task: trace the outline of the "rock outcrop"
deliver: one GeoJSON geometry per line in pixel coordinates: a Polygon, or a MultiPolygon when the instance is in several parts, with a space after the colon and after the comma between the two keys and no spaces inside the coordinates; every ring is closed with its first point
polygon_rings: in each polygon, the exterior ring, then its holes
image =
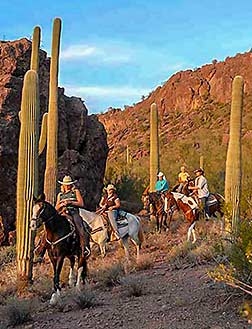
{"type": "MultiPolygon", "coordinates": [[[[180,138],[188,134],[197,121],[201,120],[203,124],[210,118],[216,107],[226,106],[231,100],[231,88],[233,78],[237,75],[242,75],[245,82],[245,94],[252,93],[252,52],[248,52],[243,54],[238,54],[234,57],[228,57],[222,62],[212,61],[212,64],[208,64],[196,69],[183,71],[177,73],[171,76],[169,80],[162,86],[158,86],[146,99],[133,106],[128,107],[124,110],[118,109],[113,109],[99,116],[99,119],[104,125],[108,134],[108,141],[110,150],[109,155],[109,160],[122,158],[122,151],[124,154],[127,145],[132,146],[133,158],[138,159],[148,156],[149,112],[150,106],[154,101],[157,105],[159,110],[160,124],[160,136],[163,140],[164,144],[173,139],[180,138]],[[196,110],[204,106],[207,110],[203,114],[196,110]],[[174,127],[175,121],[177,126],[174,127]]],[[[228,127],[223,133],[228,133],[228,127]]],[[[228,119],[226,123],[228,126],[228,119]]]]}
{"type": "MultiPolygon", "coordinates": [[[[60,180],[65,174],[69,174],[79,181],[77,184],[83,194],[85,205],[88,209],[94,209],[99,200],[100,195],[103,185],[104,174],[108,149],[106,139],[106,133],[103,126],[94,115],[88,116],[88,112],[86,106],[80,98],[65,96],[63,88],[59,88],[59,132],[58,141],[59,161],[58,176],[60,180]]],[[[20,125],[18,117],[18,113],[20,109],[23,78],[30,65],[31,46],[31,42],[26,39],[23,39],[11,42],[0,42],[0,187],[0,211],[6,232],[13,229],[15,225],[15,212],[17,161],[19,133],[19,129],[20,125]]],[[[45,52],[40,50],[40,66],[39,70],[41,114],[47,111],[50,61],[45,52]]],[[[40,158],[40,189],[42,192],[45,161],[45,153],[40,158]]]]}

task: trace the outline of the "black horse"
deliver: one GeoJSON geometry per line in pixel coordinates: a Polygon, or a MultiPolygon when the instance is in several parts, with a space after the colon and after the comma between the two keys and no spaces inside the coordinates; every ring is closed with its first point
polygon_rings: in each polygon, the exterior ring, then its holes
{"type": "Polygon", "coordinates": [[[71,268],[69,276],[69,284],[73,286],[74,280],[74,272],[75,256],[78,256],[78,271],[76,287],[80,289],[81,281],[82,280],[84,285],[87,272],[87,258],[82,256],[79,240],[73,223],[64,216],[58,214],[55,208],[49,203],[45,201],[45,195],[42,194],[34,200],[32,219],[32,225],[40,226],[43,222],[45,226],[46,236],[46,247],[48,251],[49,257],[53,266],[54,274],[54,292],[49,303],[55,304],[60,296],[60,275],[65,257],[67,257],[70,261],[71,268]]]}

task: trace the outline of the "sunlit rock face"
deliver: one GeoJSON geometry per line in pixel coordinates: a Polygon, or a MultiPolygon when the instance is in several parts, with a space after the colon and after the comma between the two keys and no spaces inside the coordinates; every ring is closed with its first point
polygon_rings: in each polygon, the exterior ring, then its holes
{"type": "MultiPolygon", "coordinates": [[[[103,185],[103,181],[108,150],[105,129],[95,116],[88,116],[88,111],[85,105],[81,99],[76,97],[67,97],[64,93],[64,89],[59,87],[59,109],[58,160],[58,176],[61,180],[65,174],[70,174],[73,178],[78,180],[77,187],[81,190],[84,200],[85,206],[89,209],[94,209],[98,203],[103,185]]],[[[18,113],[20,109],[22,88],[24,75],[29,68],[30,64],[31,48],[31,42],[25,39],[9,42],[0,41],[0,188],[0,216],[2,217],[6,233],[15,228],[16,181],[17,177],[17,166],[19,133],[20,123],[18,117],[18,113]]],[[[40,84],[40,101],[41,115],[47,111],[48,106],[49,78],[50,60],[45,52],[41,50],[40,55],[39,80],[40,84]]],[[[42,191],[43,185],[43,178],[45,166],[45,150],[39,159],[40,177],[40,191],[42,191]]]]}

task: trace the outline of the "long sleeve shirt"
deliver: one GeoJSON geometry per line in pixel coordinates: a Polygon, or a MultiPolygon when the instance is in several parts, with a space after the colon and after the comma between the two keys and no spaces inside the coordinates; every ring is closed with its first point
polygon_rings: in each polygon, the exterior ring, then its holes
{"type": "Polygon", "coordinates": [[[164,179],[160,180],[159,179],[156,183],[155,188],[156,191],[163,192],[167,191],[169,188],[168,182],[164,179]]]}

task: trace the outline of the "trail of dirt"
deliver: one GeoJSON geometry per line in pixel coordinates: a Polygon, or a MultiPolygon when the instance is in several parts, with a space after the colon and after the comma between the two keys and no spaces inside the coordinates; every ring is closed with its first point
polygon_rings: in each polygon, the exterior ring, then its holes
{"type": "Polygon", "coordinates": [[[223,287],[215,285],[208,277],[206,273],[208,267],[204,266],[170,271],[168,265],[164,263],[157,263],[153,269],[129,275],[142,280],[145,286],[144,295],[137,297],[127,297],[125,294],[125,285],[115,287],[111,290],[96,291],[96,296],[100,305],[94,307],[90,309],[80,310],[75,309],[66,313],[56,312],[53,310],[35,316],[34,321],[33,328],[43,329],[50,328],[59,329],[76,328],[80,327],[87,328],[147,328],[194,329],[219,329],[223,328],[232,329],[238,329],[248,328],[247,322],[239,317],[238,307],[241,302],[241,298],[230,297],[230,293],[223,287]]]}

